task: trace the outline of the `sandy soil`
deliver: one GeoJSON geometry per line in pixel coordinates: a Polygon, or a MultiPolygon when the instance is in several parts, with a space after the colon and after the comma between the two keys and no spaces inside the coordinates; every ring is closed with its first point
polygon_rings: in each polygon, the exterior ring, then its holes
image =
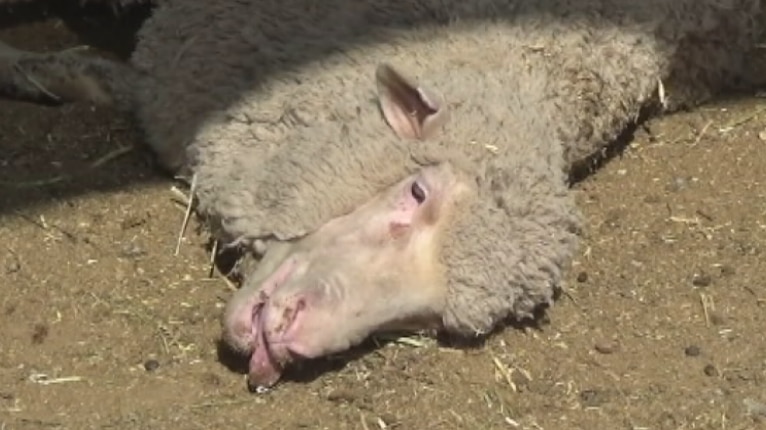
{"type": "MultiPolygon", "coordinates": [[[[126,117],[87,106],[48,107],[0,101],[0,429],[82,428],[423,429],[765,429],[766,416],[750,413],[754,402],[766,402],[766,272],[762,263],[766,247],[766,101],[752,97],[715,103],[698,110],[653,120],[639,130],[626,152],[574,189],[587,221],[586,238],[569,277],[569,288],[539,329],[504,329],[478,348],[457,350],[423,338],[419,347],[395,342],[312,364],[266,395],[247,392],[241,363],[220,352],[217,343],[221,307],[232,291],[219,275],[211,276],[206,237],[191,226],[178,255],[173,255],[184,208],[174,202],[173,180],[158,172],[126,117]]],[[[59,49],[83,43],[58,17],[19,24],[6,16],[1,21],[0,39],[29,49],[59,49]]]]}

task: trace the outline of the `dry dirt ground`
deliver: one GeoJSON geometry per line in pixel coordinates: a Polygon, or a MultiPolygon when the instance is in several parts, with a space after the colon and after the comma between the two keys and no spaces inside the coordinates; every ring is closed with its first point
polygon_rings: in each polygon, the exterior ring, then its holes
{"type": "MultiPolygon", "coordinates": [[[[697,110],[651,121],[640,129],[626,152],[574,188],[587,220],[586,238],[569,277],[569,287],[540,329],[503,329],[478,348],[458,349],[421,339],[419,346],[396,342],[364,349],[358,354],[312,364],[266,395],[248,393],[239,362],[218,352],[219,314],[231,290],[218,274],[211,277],[206,237],[190,228],[177,257],[173,252],[184,209],[174,202],[173,180],[158,172],[126,117],[87,106],[47,107],[0,101],[0,429],[197,429],[220,428],[285,429],[749,429],[764,428],[766,393],[766,276],[762,262],[766,249],[766,100],[751,97],[734,101],[719,101],[697,110]]],[[[29,49],[60,49],[82,43],[58,18],[19,24],[6,16],[0,39],[29,49]]]]}

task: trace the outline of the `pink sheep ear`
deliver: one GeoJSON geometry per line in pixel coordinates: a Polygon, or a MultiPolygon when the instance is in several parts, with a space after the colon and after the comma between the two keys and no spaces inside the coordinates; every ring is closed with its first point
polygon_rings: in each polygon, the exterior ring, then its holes
{"type": "Polygon", "coordinates": [[[443,98],[432,91],[422,87],[415,86],[388,64],[380,64],[376,71],[376,80],[381,109],[387,123],[401,139],[423,140],[432,136],[447,123],[448,117],[446,108],[443,98]]]}

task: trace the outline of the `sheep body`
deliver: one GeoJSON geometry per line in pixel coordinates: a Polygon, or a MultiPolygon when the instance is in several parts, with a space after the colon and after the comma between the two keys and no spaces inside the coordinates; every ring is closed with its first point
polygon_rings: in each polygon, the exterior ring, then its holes
{"type": "MultiPolygon", "coordinates": [[[[208,4],[192,0],[166,5],[145,28],[133,63],[167,85],[151,103],[141,104],[145,127],[179,131],[173,121],[188,122],[194,112],[208,112],[237,96],[237,101],[216,115],[204,115],[204,125],[178,145],[190,145],[189,159],[198,175],[200,207],[228,237],[246,242],[271,235],[284,239],[300,236],[334,217],[346,213],[376,192],[430,161],[452,161],[473,172],[481,193],[456,224],[443,256],[451,290],[445,326],[460,333],[485,332],[506,315],[527,316],[539,303],[548,303],[576,248],[577,212],[566,188],[566,171],[613,140],[648,105],[654,102],[661,81],[669,97],[664,106],[669,110],[700,103],[736,79],[749,79],[749,60],[759,28],[759,1],[680,1],[578,0],[516,1],[510,0],[353,2],[327,1],[306,10],[301,1],[208,4]],[[418,82],[444,94],[453,111],[451,123],[437,139],[414,143],[395,138],[375,107],[373,69],[382,60],[394,64],[418,82]],[[301,65],[296,59],[320,50],[325,53],[320,59],[301,65]],[[178,98],[188,107],[176,121],[178,98]],[[429,23],[409,28],[407,23],[425,20],[429,23]],[[178,26],[159,24],[177,19],[183,17],[178,26]],[[354,38],[372,42],[349,45],[354,38]],[[499,147],[496,155],[484,145],[499,147]]],[[[154,134],[166,140],[169,130],[154,134]]]]}

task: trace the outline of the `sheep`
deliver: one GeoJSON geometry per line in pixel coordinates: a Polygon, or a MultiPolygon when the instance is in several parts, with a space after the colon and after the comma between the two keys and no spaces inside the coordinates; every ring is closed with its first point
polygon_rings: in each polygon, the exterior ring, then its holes
{"type": "Polygon", "coordinates": [[[697,105],[736,83],[746,87],[762,84],[761,54],[755,49],[761,28],[759,0],[415,0],[306,2],[302,0],[218,2],[181,0],[159,3],[140,33],[137,47],[128,65],[72,53],[30,53],[5,46],[0,52],[0,91],[17,98],[111,103],[133,114],[165,168],[191,176],[199,210],[217,239],[255,255],[267,243],[264,258],[229,301],[222,315],[222,336],[232,348],[250,356],[250,384],[272,387],[290,362],[342,351],[384,327],[432,328],[463,336],[484,336],[508,318],[527,319],[541,306],[550,306],[577,249],[581,220],[569,189],[571,172],[589,163],[648,108],[666,112],[697,105]]]}

